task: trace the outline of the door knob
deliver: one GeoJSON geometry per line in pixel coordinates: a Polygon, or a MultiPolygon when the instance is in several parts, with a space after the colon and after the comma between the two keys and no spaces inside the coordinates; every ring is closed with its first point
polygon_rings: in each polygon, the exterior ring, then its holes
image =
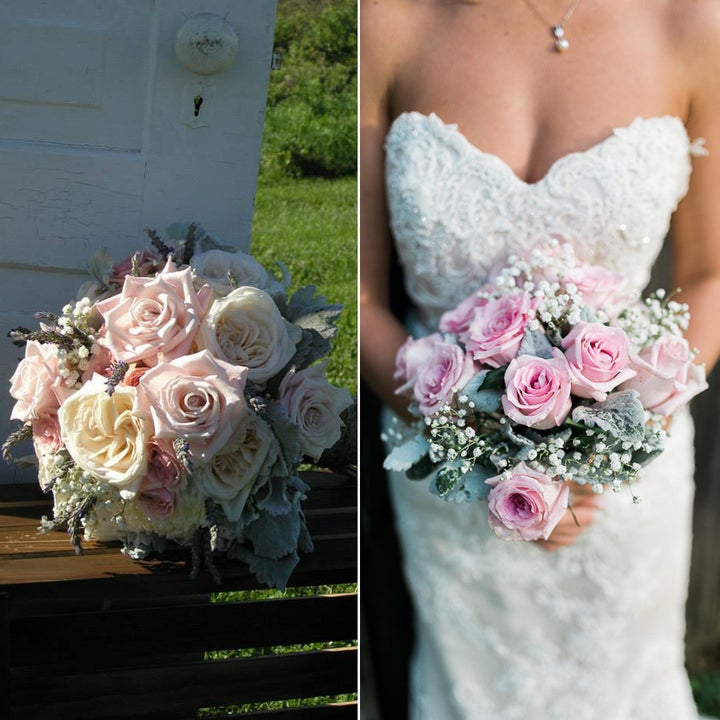
{"type": "Polygon", "coordinates": [[[215,74],[229,67],[234,61],[238,48],[238,37],[232,26],[223,18],[211,13],[200,13],[189,18],[178,29],[175,39],[175,54],[181,64],[195,74],[204,75],[215,74]]]}

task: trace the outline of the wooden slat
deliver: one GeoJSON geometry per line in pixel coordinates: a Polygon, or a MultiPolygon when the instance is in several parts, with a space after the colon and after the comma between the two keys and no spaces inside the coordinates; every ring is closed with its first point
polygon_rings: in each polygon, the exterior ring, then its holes
{"type": "MultiPolygon", "coordinates": [[[[50,498],[34,486],[0,487],[0,605],[0,661],[5,661],[5,687],[0,687],[0,718],[67,718],[191,720],[197,708],[355,692],[357,677],[356,648],[200,663],[203,650],[356,640],[357,597],[353,594],[217,604],[209,604],[211,592],[254,589],[261,587],[243,563],[217,560],[224,581],[218,587],[206,573],[194,581],[189,576],[189,551],[177,548],[152,561],[134,562],[120,553],[118,546],[88,542],[85,556],[76,557],[64,532],[37,533],[40,516],[50,513],[50,498]]],[[[304,507],[316,551],[302,556],[289,584],[294,586],[348,583],[357,580],[357,493],[355,480],[323,472],[303,474],[312,487],[304,507]]],[[[348,720],[356,715],[356,703],[245,715],[270,720],[348,720]]]]}
{"type": "Polygon", "coordinates": [[[95,667],[117,666],[161,653],[169,655],[184,653],[346,640],[351,641],[357,638],[357,598],[351,594],[227,603],[213,603],[184,606],[143,607],[125,610],[38,616],[14,619],[10,628],[10,649],[15,667],[44,664],[57,664],[65,666],[69,663],[87,661],[87,644],[76,641],[83,636],[103,639],[92,652],[95,667]]]}
{"type": "Polygon", "coordinates": [[[88,672],[84,673],[78,668],[68,674],[48,674],[39,678],[35,669],[13,670],[10,701],[16,720],[46,720],[50,708],[52,717],[71,718],[75,720],[150,717],[160,720],[177,719],[195,708],[348,693],[355,691],[357,674],[357,650],[343,649],[200,663],[195,663],[152,669],[133,669],[96,673],[89,672],[91,658],[84,664],[88,672]]]}

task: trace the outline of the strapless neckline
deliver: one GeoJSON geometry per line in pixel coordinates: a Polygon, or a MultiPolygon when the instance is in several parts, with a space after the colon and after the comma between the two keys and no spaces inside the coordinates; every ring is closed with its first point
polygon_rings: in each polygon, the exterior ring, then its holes
{"type": "Polygon", "coordinates": [[[705,153],[699,142],[692,143],[683,122],[676,116],[639,117],[591,146],[556,159],[538,182],[526,182],[500,157],[472,144],[456,125],[444,122],[436,115],[410,111],[395,118],[385,140],[386,187],[390,222],[409,296],[424,323],[433,326],[442,313],[459,302],[485,280],[493,265],[512,252],[517,252],[549,237],[572,243],[579,258],[626,275],[629,288],[638,293],[647,284],[653,263],[668,231],[671,214],[687,190],[691,168],[690,156],[705,153]]]}
{"type": "Polygon", "coordinates": [[[689,137],[683,121],[678,117],[670,114],[645,117],[638,116],[626,125],[613,128],[608,136],[583,149],[564,154],[552,162],[542,177],[535,181],[527,181],[519,176],[507,162],[497,154],[484,150],[469,140],[456,123],[447,123],[435,113],[426,114],[418,111],[407,111],[398,115],[391,124],[387,137],[388,143],[395,132],[400,132],[400,126],[408,122],[412,124],[418,122],[433,125],[444,133],[447,140],[461,144],[468,154],[474,154],[483,161],[493,163],[521,186],[525,188],[541,187],[549,182],[554,174],[558,172],[564,165],[580,156],[596,154],[624,133],[635,130],[640,125],[669,124],[680,130],[690,147],[694,146],[689,137]]]}

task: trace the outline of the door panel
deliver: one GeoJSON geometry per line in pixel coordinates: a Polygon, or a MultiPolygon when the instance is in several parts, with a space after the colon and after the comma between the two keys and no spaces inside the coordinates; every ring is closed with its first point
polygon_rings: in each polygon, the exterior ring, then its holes
{"type": "MultiPolygon", "coordinates": [[[[147,244],[143,229],[149,226],[161,232],[172,222],[196,220],[227,242],[247,250],[249,243],[275,16],[275,0],[67,0],[4,0],[0,9],[0,436],[8,434],[11,399],[5,390],[20,353],[6,338],[7,331],[18,324],[33,327],[37,310],[57,312],[87,277],[88,260],[103,247],[118,259],[147,244]],[[223,17],[238,35],[239,49],[231,66],[215,75],[198,75],[183,67],[175,56],[174,39],[179,26],[201,12],[223,17]],[[199,113],[194,113],[194,97],[204,97],[199,113]]],[[[16,473],[0,464],[0,482],[12,479],[16,473]]]]}

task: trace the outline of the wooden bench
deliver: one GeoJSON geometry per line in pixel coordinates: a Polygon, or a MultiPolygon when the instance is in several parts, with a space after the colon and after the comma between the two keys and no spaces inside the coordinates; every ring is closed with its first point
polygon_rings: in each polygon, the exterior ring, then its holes
{"type": "MultiPolygon", "coordinates": [[[[197,717],[200,708],[355,693],[357,689],[357,595],[353,593],[216,602],[213,593],[261,588],[241,562],[217,562],[223,579],[220,587],[206,574],[193,581],[189,576],[189,552],[178,550],[159,560],[135,563],[120,553],[117,546],[88,543],[85,556],[76,557],[64,532],[37,533],[39,517],[50,512],[49,498],[33,485],[0,486],[0,717],[9,720],[111,718],[119,719],[143,718],[183,720],[197,717]],[[323,648],[280,654],[267,653],[216,660],[206,660],[206,651],[324,643],[323,648]]],[[[304,507],[316,550],[302,557],[290,581],[291,586],[324,586],[357,582],[357,487],[355,478],[322,471],[303,474],[312,489],[304,507]]],[[[326,703],[312,707],[222,715],[250,720],[348,719],[357,717],[357,702],[326,703]]]]}

